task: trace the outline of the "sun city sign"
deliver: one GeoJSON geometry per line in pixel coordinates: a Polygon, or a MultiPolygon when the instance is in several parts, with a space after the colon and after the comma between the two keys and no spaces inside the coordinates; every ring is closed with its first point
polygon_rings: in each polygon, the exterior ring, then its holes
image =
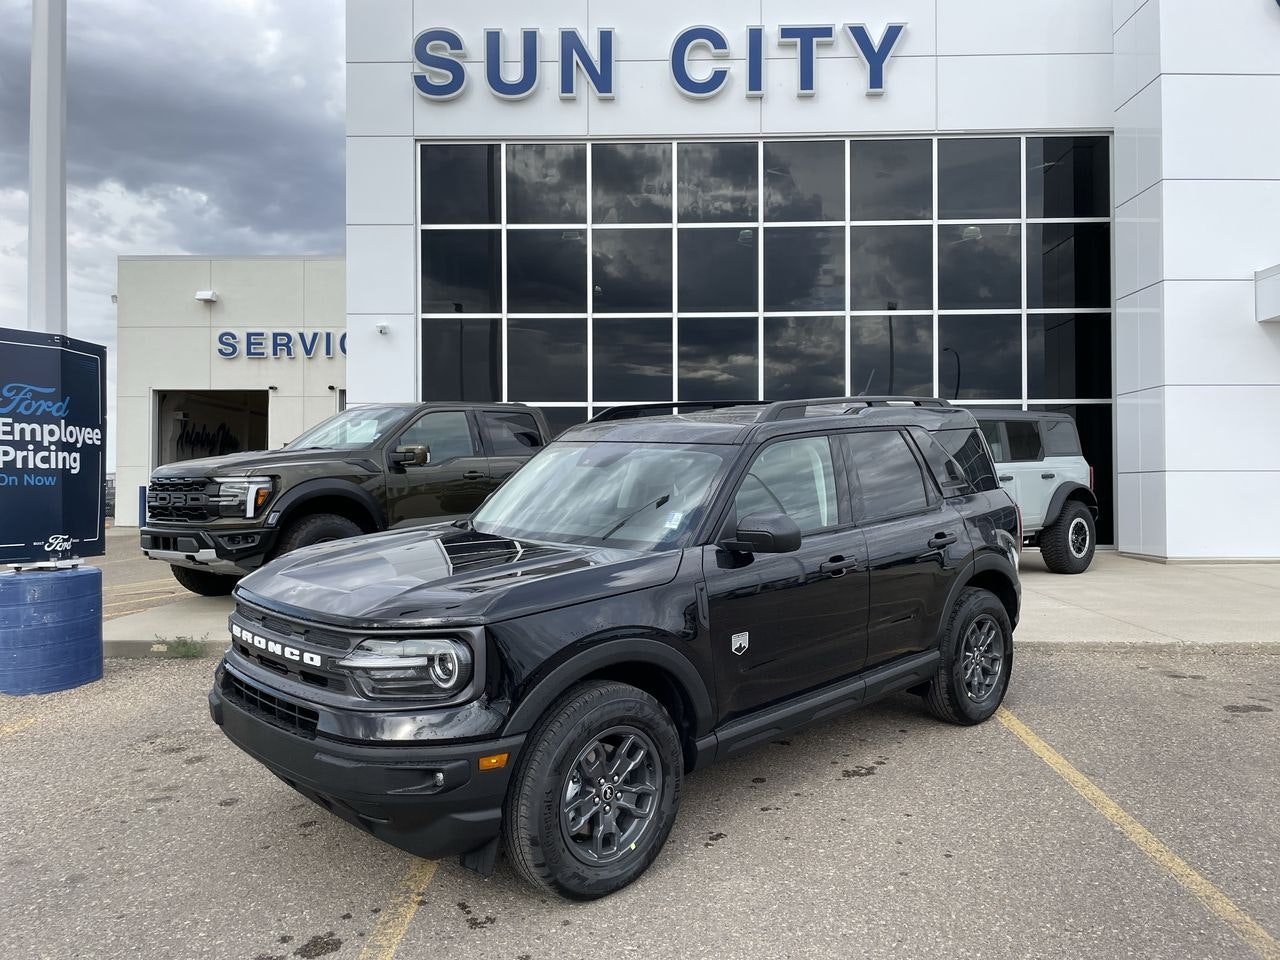
{"type": "MultiPolygon", "coordinates": [[[[884,94],[886,66],[906,28],[905,24],[889,24],[876,40],[864,24],[779,26],[777,30],[777,47],[795,50],[797,65],[797,97],[814,97],[818,48],[848,42],[867,71],[867,96],[884,94]]],[[[743,60],[743,50],[733,50],[724,32],[712,26],[691,26],[681,31],[673,41],[668,59],[672,81],[681,94],[694,99],[709,99],[725,91],[732,67],[718,63],[736,56],[743,60]]],[[[578,75],[583,76],[598,100],[615,99],[615,31],[611,28],[597,29],[597,53],[593,55],[577,29],[563,28],[558,31],[557,81],[560,99],[572,100],[578,96],[578,75]]],[[[419,94],[432,103],[452,100],[464,92],[469,80],[463,62],[468,53],[459,33],[448,28],[432,28],[419,33],[414,42],[415,73],[413,79],[419,94]]],[[[484,30],[484,80],[493,96],[507,100],[520,100],[533,94],[539,82],[541,32],[534,27],[520,30],[520,72],[513,80],[504,73],[504,35],[501,29],[484,30]]],[[[765,96],[766,43],[764,26],[747,26],[745,33],[745,97],[758,99],[765,96]]]]}

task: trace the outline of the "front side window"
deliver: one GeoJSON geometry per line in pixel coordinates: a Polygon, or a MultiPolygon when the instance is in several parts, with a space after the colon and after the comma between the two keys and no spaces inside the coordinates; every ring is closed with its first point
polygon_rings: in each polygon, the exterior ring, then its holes
{"type": "Polygon", "coordinates": [[[838,503],[830,443],[827,437],[806,437],[772,444],[758,454],[741,483],[735,499],[735,512],[739,520],[760,513],[784,513],[796,522],[804,535],[839,523],[838,503]]]}
{"type": "Polygon", "coordinates": [[[902,434],[895,430],[846,434],[842,436],[860,487],[863,520],[869,522],[921,511],[930,505],[919,464],[902,434]]]}
{"type": "Polygon", "coordinates": [[[459,411],[447,411],[428,414],[418,420],[401,435],[397,446],[423,446],[429,448],[431,464],[440,464],[455,458],[475,456],[476,452],[466,413],[459,411]]]}
{"type": "Polygon", "coordinates": [[[529,456],[536,452],[542,445],[541,433],[533,416],[526,413],[510,412],[481,412],[479,418],[493,455],[498,457],[517,456],[529,456]]]}
{"type": "Polygon", "coordinates": [[[737,448],[717,448],[709,445],[562,441],[548,445],[504,485],[472,517],[477,532],[510,538],[577,543],[647,550],[665,550],[683,546],[704,518],[717,482],[725,468],[724,451],[736,452],[737,448]]]}

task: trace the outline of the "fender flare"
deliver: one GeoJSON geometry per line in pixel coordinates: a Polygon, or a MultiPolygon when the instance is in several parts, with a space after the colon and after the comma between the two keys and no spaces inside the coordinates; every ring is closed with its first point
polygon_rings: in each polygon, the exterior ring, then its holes
{"type": "Polygon", "coordinates": [[[1020,600],[1019,577],[1017,570],[1007,558],[995,552],[984,552],[973,557],[955,578],[948,593],[936,640],[938,647],[943,641],[950,613],[954,607],[959,595],[976,575],[989,571],[995,572],[1007,579],[1018,598],[1017,616],[1010,617],[1015,628],[1020,617],[1020,600]]]}
{"type": "Polygon", "coordinates": [[[357,504],[369,514],[378,530],[386,529],[385,512],[381,504],[364,488],[350,482],[334,478],[319,478],[306,481],[288,490],[279,501],[271,505],[268,516],[277,512],[280,516],[274,527],[282,528],[291,513],[308,501],[323,496],[337,496],[357,504]]]}
{"type": "Polygon", "coordinates": [[[660,641],[645,639],[618,639],[595,644],[575,654],[552,670],[534,685],[514,709],[503,730],[503,736],[529,732],[540,717],[568,688],[581,679],[608,667],[636,663],[657,667],[670,674],[683,689],[692,707],[695,738],[710,731],[713,721],[712,703],[705,682],[691,661],[671,646],[660,641]]]}
{"type": "Polygon", "coordinates": [[[1098,502],[1094,493],[1090,488],[1077,482],[1064,482],[1058,486],[1046,510],[1045,517],[1042,523],[1042,528],[1048,527],[1057,520],[1066,502],[1070,498],[1080,499],[1088,506],[1096,521],[1098,514],[1098,502]]]}

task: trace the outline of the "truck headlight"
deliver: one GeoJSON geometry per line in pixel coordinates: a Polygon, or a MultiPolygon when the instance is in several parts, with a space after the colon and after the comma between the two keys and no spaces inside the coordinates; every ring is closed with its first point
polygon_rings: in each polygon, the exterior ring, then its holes
{"type": "Polygon", "coordinates": [[[472,669],[472,654],[465,643],[446,637],[424,637],[383,640],[365,639],[337,665],[349,671],[355,683],[364,695],[375,698],[447,699],[462,690],[470,680],[472,669]]]}
{"type": "Polygon", "coordinates": [[[252,519],[269,499],[273,490],[273,480],[268,477],[252,477],[248,478],[215,478],[215,482],[220,484],[219,495],[210,498],[210,502],[219,506],[221,515],[252,519]]]}

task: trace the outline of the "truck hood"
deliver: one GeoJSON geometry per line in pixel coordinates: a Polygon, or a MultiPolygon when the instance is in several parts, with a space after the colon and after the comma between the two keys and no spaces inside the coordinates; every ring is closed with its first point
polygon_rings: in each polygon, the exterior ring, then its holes
{"type": "Polygon", "coordinates": [[[181,461],[157,468],[152,474],[153,477],[182,477],[248,476],[252,474],[304,463],[367,459],[367,451],[345,451],[308,449],[292,450],[283,448],[278,450],[240,452],[221,456],[181,461]]]}
{"type": "Polygon", "coordinates": [[[306,619],[352,627],[376,628],[493,622],[669,583],[679,570],[681,551],[650,553],[598,547],[515,540],[442,524],[362,537],[306,548],[280,558],[243,579],[235,592],[247,601],[306,619]]]}

